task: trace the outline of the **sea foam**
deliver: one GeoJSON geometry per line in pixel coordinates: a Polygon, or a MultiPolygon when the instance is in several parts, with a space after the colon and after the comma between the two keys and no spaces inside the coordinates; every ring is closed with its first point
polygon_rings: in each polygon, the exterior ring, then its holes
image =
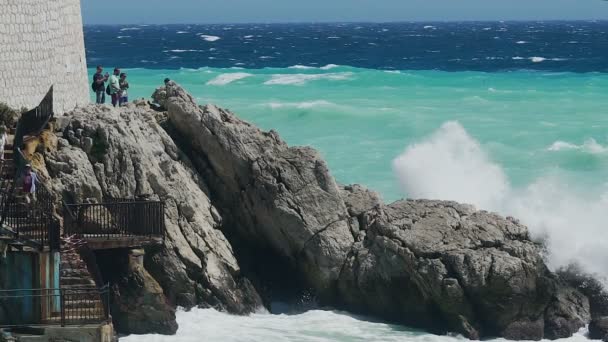
{"type": "Polygon", "coordinates": [[[208,85],[213,85],[220,86],[229,84],[233,82],[253,76],[252,74],[246,73],[226,73],[218,76],[211,80],[206,83],[208,85]]]}
{"type": "Polygon", "coordinates": [[[303,85],[311,81],[322,80],[339,81],[348,80],[353,75],[349,71],[344,73],[338,73],[316,74],[278,74],[272,75],[271,79],[263,83],[266,85],[303,85]]]}
{"type": "MultiPolygon", "coordinates": [[[[477,208],[489,210],[516,217],[528,226],[534,238],[543,240],[546,244],[549,254],[549,266],[554,269],[574,262],[583,266],[587,271],[598,274],[602,277],[608,276],[608,249],[608,236],[605,232],[605,224],[608,220],[608,189],[602,189],[601,185],[596,193],[581,191],[558,175],[549,173],[522,187],[512,186],[501,165],[494,162],[484,150],[480,143],[470,136],[458,122],[446,122],[435,133],[419,142],[408,146],[404,152],[393,161],[393,169],[404,191],[412,198],[425,198],[457,201],[474,204],[477,208]]],[[[573,144],[557,143],[552,146],[554,150],[568,148],[581,148],[573,144]]]]}

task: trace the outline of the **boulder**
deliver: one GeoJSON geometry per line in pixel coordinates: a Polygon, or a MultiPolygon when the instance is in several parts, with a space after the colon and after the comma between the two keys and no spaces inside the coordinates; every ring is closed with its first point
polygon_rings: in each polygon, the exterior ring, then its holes
{"type": "Polygon", "coordinates": [[[170,122],[178,132],[180,141],[187,142],[197,169],[207,182],[215,204],[223,215],[228,235],[234,236],[259,251],[270,249],[287,265],[296,271],[306,287],[313,288],[320,297],[330,297],[344,261],[354,240],[350,227],[348,211],[341,197],[339,188],[318,152],[309,147],[289,147],[274,131],[264,132],[227,111],[214,106],[199,107],[191,96],[173,82],[169,82],[166,102],[170,122]]]}
{"type": "Polygon", "coordinates": [[[140,250],[133,250],[129,254],[117,252],[106,253],[102,256],[113,261],[109,270],[106,269],[104,273],[112,272],[111,310],[113,322],[118,333],[125,334],[141,334],[154,333],[170,335],[176,333],[178,327],[175,317],[175,310],[167,301],[162,288],[143,266],[143,258],[144,252],[140,250]]]}

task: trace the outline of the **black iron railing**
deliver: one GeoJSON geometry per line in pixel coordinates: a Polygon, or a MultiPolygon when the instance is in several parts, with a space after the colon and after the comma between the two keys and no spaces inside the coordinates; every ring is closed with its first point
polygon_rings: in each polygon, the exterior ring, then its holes
{"type": "MultiPolygon", "coordinates": [[[[10,229],[16,235],[15,237],[19,239],[32,241],[40,245],[40,247],[48,246],[53,250],[59,250],[60,226],[58,219],[53,216],[54,208],[53,197],[50,191],[39,178],[36,184],[36,190],[33,194],[29,194],[29,203],[26,198],[27,194],[23,191],[22,184],[22,176],[20,175],[9,182],[3,181],[2,195],[2,202],[0,206],[2,209],[2,217],[0,220],[0,226],[10,229]]],[[[18,147],[16,155],[22,160],[27,161],[27,159],[18,147]]]]}
{"type": "MultiPolygon", "coordinates": [[[[52,85],[43,99],[37,107],[27,112],[23,113],[18,121],[13,144],[15,151],[23,146],[24,138],[27,136],[37,136],[45,128],[53,116],[53,87],[52,85]]],[[[16,165],[16,175],[20,174],[26,162],[23,158],[23,155],[15,153],[14,157],[16,165]]]]}
{"type": "Polygon", "coordinates": [[[84,236],[90,238],[110,238],[134,236],[157,237],[163,237],[165,232],[164,209],[164,202],[158,201],[123,201],[117,202],[86,204],[68,204],[64,206],[64,234],[84,236]]]}
{"type": "Polygon", "coordinates": [[[96,324],[110,321],[109,299],[110,293],[109,284],[99,288],[65,288],[31,289],[0,290],[0,327],[51,325],[59,325],[64,326],[69,325],[96,324]]]}

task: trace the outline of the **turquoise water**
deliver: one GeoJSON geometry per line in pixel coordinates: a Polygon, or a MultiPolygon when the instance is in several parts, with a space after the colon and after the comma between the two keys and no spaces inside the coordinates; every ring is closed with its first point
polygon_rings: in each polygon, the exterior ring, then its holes
{"type": "Polygon", "coordinates": [[[276,129],[290,145],[310,145],[321,151],[338,181],[344,183],[360,183],[380,192],[387,202],[406,197],[456,200],[520,218],[536,236],[546,238],[551,252],[549,262],[554,268],[576,261],[603,275],[608,275],[608,252],[604,251],[608,241],[603,223],[608,221],[608,114],[608,74],[549,73],[526,71],[498,73],[421,71],[391,72],[329,65],[321,68],[297,67],[277,69],[232,69],[128,70],[131,98],[148,97],[166,76],[175,80],[191,92],[201,104],[212,103],[230,109],[243,118],[265,129],[276,129]]]}
{"type": "MultiPolygon", "coordinates": [[[[131,86],[130,98],[148,97],[166,76],[175,80],[191,92],[201,104],[212,103],[227,108],[264,129],[276,129],[290,145],[310,145],[322,152],[336,178],[343,183],[361,183],[380,192],[386,201],[407,197],[457,200],[519,218],[529,226],[535,237],[544,238],[549,246],[548,263],[553,269],[575,261],[603,276],[608,275],[608,257],[605,224],[608,220],[608,195],[606,179],[608,175],[608,74],[549,73],[526,71],[498,73],[424,71],[390,72],[329,65],[323,68],[237,69],[127,70],[131,86]]],[[[410,341],[415,340],[448,342],[457,338],[434,336],[376,322],[361,321],[344,313],[313,311],[293,316],[258,314],[247,317],[235,317],[209,310],[196,310],[190,313],[179,312],[180,327],[177,337],[133,336],[126,339],[133,341],[197,340],[204,335],[211,341],[410,341]]],[[[576,335],[570,342],[584,339],[583,335],[576,335]]]]}
{"type": "Polygon", "coordinates": [[[381,192],[386,200],[395,200],[406,195],[398,186],[390,164],[407,146],[434,132],[446,121],[458,121],[484,148],[494,161],[503,166],[505,173],[515,186],[524,185],[550,172],[560,172],[592,187],[604,182],[608,165],[605,149],[608,144],[608,74],[555,74],[535,72],[486,73],[472,72],[407,71],[396,73],[374,70],[336,67],[327,69],[273,69],[251,70],[218,69],[148,70],[142,69],[128,70],[131,87],[130,97],[147,97],[168,76],[192,92],[200,103],[213,103],[227,108],[264,129],[276,129],[287,142],[293,145],[312,145],[322,152],[338,180],[345,183],[362,183],[381,192]],[[228,83],[230,77],[246,77],[228,83]],[[559,141],[573,145],[559,146],[559,141]]]}

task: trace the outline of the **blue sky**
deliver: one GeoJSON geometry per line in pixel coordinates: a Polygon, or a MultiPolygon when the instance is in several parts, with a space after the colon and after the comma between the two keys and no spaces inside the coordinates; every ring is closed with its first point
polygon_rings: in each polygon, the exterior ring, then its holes
{"type": "Polygon", "coordinates": [[[81,0],[85,24],[127,24],[205,23],[278,22],[359,21],[434,21],[457,20],[495,20],[608,19],[608,1],[596,0],[169,0],[81,0]]]}

